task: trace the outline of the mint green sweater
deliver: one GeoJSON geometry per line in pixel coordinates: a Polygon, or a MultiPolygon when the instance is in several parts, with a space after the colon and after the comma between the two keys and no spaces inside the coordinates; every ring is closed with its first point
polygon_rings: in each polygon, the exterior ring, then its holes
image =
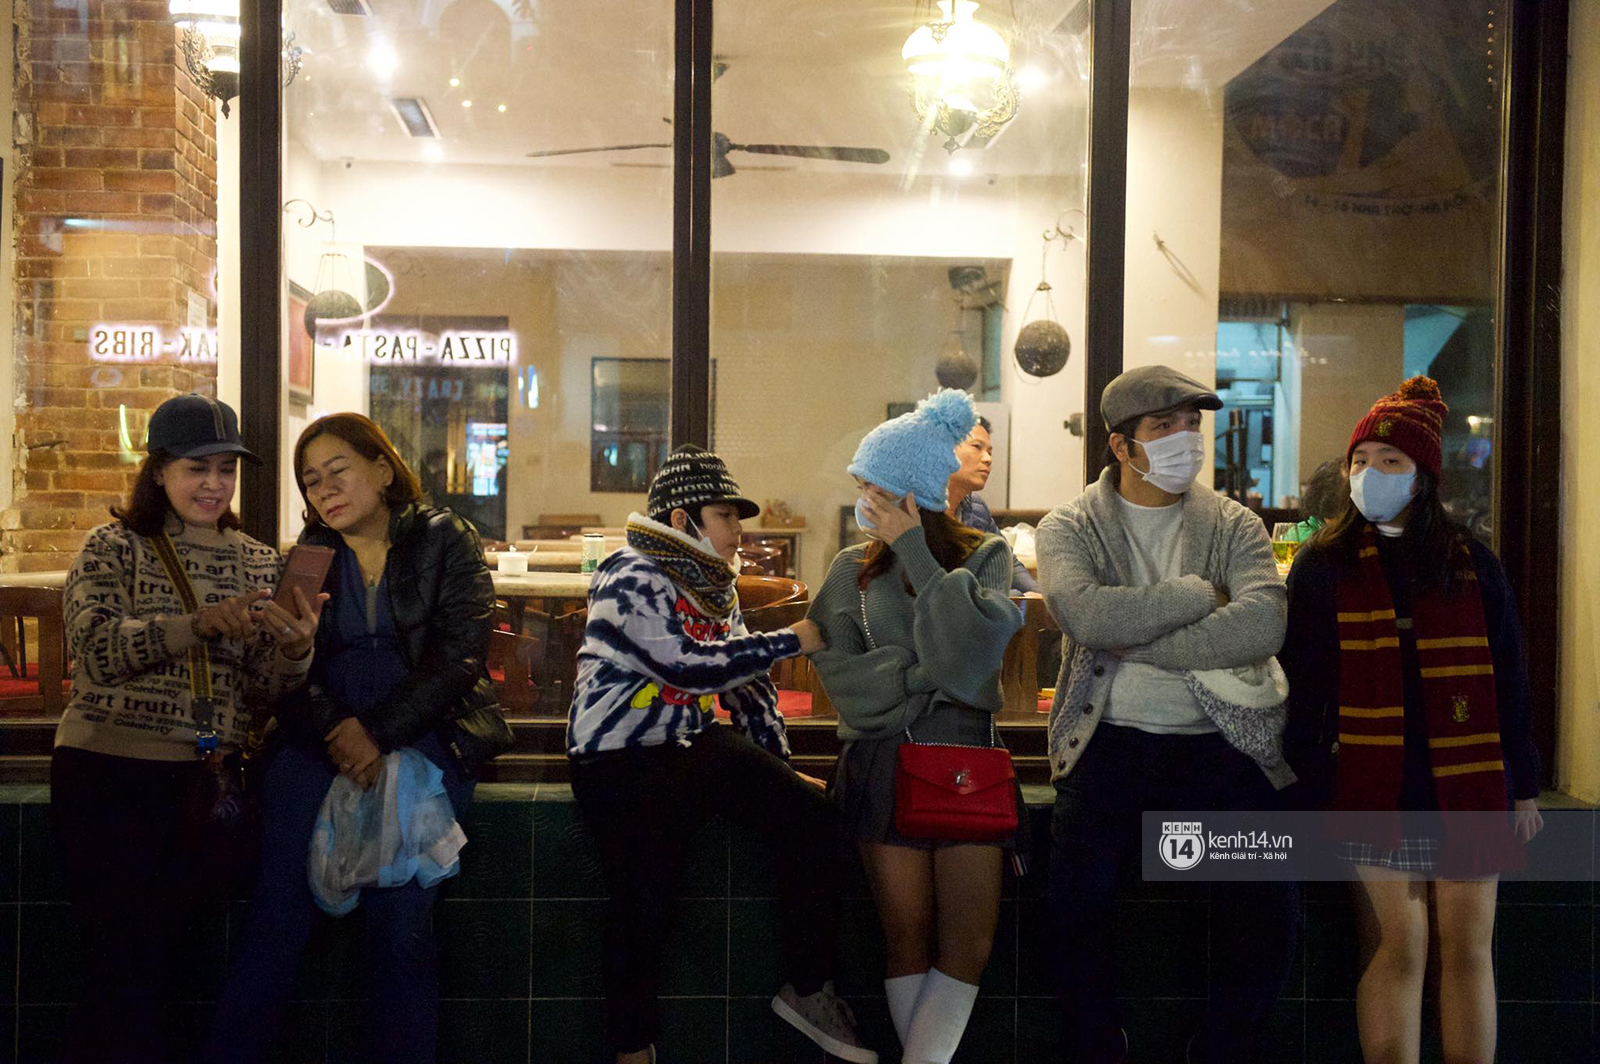
{"type": "Polygon", "coordinates": [[[988,535],[959,568],[947,573],[930,553],[922,528],[913,528],[894,543],[894,568],[870,583],[864,601],[857,585],[866,545],[854,546],[838,553],[807,614],[821,629],[828,648],[811,656],[818,674],[839,715],[838,735],[845,740],[884,738],[899,733],[933,702],[950,702],[997,713],[1002,707],[1000,673],[1006,646],[1022,624],[1021,613],[1008,596],[1011,585],[1011,555],[1004,538],[988,535]],[[907,579],[916,594],[906,592],[907,579]]]}

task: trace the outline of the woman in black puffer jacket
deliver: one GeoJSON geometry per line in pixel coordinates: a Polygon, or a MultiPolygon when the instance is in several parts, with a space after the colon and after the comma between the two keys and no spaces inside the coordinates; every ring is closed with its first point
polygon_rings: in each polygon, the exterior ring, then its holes
{"type": "MultiPolygon", "coordinates": [[[[262,780],[262,870],[233,969],[214,1020],[206,1055],[209,1061],[245,1064],[265,1057],[317,911],[306,877],[308,853],[320,806],[340,773],[365,788],[377,781],[384,754],[407,746],[437,764],[456,816],[464,814],[481,763],[510,747],[511,740],[486,669],[495,592],[473,527],[449,511],[421,506],[419,483],[377,424],[358,414],[341,412],[310,424],[296,445],[294,467],[307,507],[302,543],[332,547],[337,552],[324,589],[329,592],[307,684],[281,701],[276,714],[285,736],[262,780]]],[[[434,1061],[438,1023],[438,993],[430,915],[437,890],[413,883],[361,893],[367,913],[369,1026],[373,1059],[393,1064],[434,1061]]]]}

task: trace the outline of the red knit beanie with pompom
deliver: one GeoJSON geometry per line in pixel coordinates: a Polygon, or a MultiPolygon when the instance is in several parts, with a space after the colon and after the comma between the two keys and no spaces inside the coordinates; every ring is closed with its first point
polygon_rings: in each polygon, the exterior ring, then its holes
{"type": "Polygon", "coordinates": [[[1356,447],[1368,441],[1376,441],[1396,447],[1437,478],[1442,468],[1442,428],[1449,408],[1443,400],[1437,382],[1420,374],[1404,382],[1397,391],[1379,400],[1356,427],[1351,437],[1346,458],[1347,466],[1356,447]]]}

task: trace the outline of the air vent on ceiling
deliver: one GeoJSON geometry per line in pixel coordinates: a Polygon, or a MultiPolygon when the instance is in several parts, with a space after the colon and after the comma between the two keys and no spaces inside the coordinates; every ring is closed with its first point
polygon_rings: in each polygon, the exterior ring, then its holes
{"type": "Polygon", "coordinates": [[[367,0],[327,0],[330,9],[337,14],[355,16],[369,16],[373,13],[367,0]]]}
{"type": "Polygon", "coordinates": [[[391,98],[390,104],[395,115],[410,136],[416,138],[437,138],[439,134],[432,115],[424,100],[414,97],[391,98]]]}
{"type": "MultiPolygon", "coordinates": [[[[1058,35],[1079,36],[1089,29],[1090,15],[1090,3],[1079,1],[1060,21],[1051,32],[1058,35]]],[[[330,0],[336,4],[339,0],[330,0]]]]}

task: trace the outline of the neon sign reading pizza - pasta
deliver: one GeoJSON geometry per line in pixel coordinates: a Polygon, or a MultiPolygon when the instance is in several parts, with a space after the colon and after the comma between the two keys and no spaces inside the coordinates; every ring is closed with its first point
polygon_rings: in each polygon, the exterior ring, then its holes
{"type": "Polygon", "coordinates": [[[517,360],[517,334],[509,331],[450,331],[434,334],[419,330],[363,331],[344,332],[341,343],[345,348],[358,347],[366,362],[377,364],[414,363],[446,363],[454,365],[509,365],[517,360]]]}

